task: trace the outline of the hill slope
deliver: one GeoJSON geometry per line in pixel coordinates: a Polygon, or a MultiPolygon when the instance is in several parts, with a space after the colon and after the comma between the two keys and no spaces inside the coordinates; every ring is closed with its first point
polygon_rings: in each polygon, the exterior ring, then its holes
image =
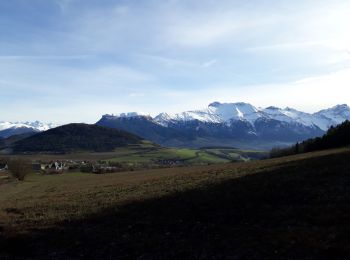
{"type": "Polygon", "coordinates": [[[48,152],[61,153],[77,151],[110,151],[118,147],[122,147],[131,144],[138,144],[142,142],[142,139],[132,134],[122,131],[103,127],[94,125],[80,124],[70,124],[62,126],[37,134],[14,143],[12,148],[15,153],[30,152],[48,152]]]}
{"type": "Polygon", "coordinates": [[[337,126],[330,128],[324,136],[306,140],[289,148],[279,149],[273,149],[271,153],[271,157],[277,157],[296,154],[328,149],[342,147],[350,145],[350,121],[346,121],[341,124],[337,126]]]}
{"type": "Polygon", "coordinates": [[[76,258],[103,259],[107,258],[144,259],[328,259],[347,259],[350,254],[349,240],[350,225],[348,220],[350,216],[350,149],[340,149],[249,163],[218,165],[207,167],[188,167],[102,175],[78,174],[65,174],[54,176],[31,176],[26,182],[16,184],[3,184],[0,189],[0,258],[27,257],[32,259],[49,257],[57,259],[76,258]]]}

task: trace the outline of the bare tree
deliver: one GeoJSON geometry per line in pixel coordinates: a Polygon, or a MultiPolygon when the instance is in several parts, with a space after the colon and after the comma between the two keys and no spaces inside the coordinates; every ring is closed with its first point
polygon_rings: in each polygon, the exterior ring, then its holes
{"type": "Polygon", "coordinates": [[[8,169],[14,177],[20,181],[23,181],[26,175],[27,175],[32,172],[32,165],[30,161],[23,159],[17,158],[13,158],[15,159],[11,159],[8,163],[8,169]]]}

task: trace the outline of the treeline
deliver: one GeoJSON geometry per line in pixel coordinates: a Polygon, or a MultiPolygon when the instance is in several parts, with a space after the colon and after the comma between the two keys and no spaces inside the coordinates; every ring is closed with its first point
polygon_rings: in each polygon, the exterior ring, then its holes
{"type": "Polygon", "coordinates": [[[297,143],[291,147],[285,148],[275,148],[271,150],[270,155],[271,158],[286,156],[315,151],[328,149],[341,147],[345,146],[350,145],[350,121],[347,120],[343,123],[335,127],[332,126],[327,132],[326,134],[321,137],[313,138],[314,139],[309,139],[300,143],[297,143]]]}

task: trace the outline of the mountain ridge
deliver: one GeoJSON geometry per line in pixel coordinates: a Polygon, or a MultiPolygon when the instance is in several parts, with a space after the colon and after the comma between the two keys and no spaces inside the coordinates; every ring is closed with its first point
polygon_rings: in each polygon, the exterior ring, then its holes
{"type": "Polygon", "coordinates": [[[165,146],[199,147],[207,142],[211,145],[230,145],[241,148],[259,148],[268,149],[278,145],[288,145],[306,139],[323,135],[332,125],[337,125],[350,118],[350,108],[345,104],[322,110],[313,114],[300,111],[287,107],[284,109],[272,106],[264,108],[258,108],[248,103],[241,102],[233,103],[228,103],[212,102],[207,108],[200,110],[192,110],[174,114],[167,113],[163,112],[154,117],[134,112],[121,114],[123,116],[104,114],[101,119],[95,124],[120,129],[142,136],[144,138],[165,146]]]}
{"type": "MultiPolygon", "coordinates": [[[[311,138],[321,136],[332,126],[340,125],[344,120],[350,120],[350,109],[348,105],[344,104],[337,105],[331,108],[321,110],[315,113],[307,113],[289,107],[281,108],[274,106],[259,108],[246,102],[228,103],[212,102],[204,109],[185,111],[177,114],[161,113],[154,117],[134,112],[122,113],[117,115],[109,114],[103,115],[96,125],[122,130],[164,146],[177,147],[187,147],[198,148],[204,146],[218,146],[227,145],[244,149],[269,149],[275,146],[285,146],[311,138]]],[[[0,138],[7,138],[14,135],[20,135],[29,133],[34,134],[54,128],[56,124],[46,124],[36,121],[21,123],[0,122],[0,138]]]]}
{"type": "Polygon", "coordinates": [[[347,104],[338,105],[312,113],[303,112],[290,107],[282,108],[271,106],[264,108],[259,108],[245,102],[227,103],[214,102],[209,104],[207,108],[198,110],[191,110],[178,113],[171,113],[163,112],[154,117],[147,115],[134,112],[122,113],[118,115],[109,114],[103,115],[103,117],[120,118],[128,118],[145,117],[150,118],[155,122],[167,127],[170,122],[179,121],[194,121],[196,120],[207,123],[225,123],[229,124],[231,121],[244,120],[252,124],[259,118],[264,118],[291,123],[298,123],[310,127],[315,126],[320,128],[321,130],[326,131],[333,125],[338,125],[346,120],[350,119],[350,108],[347,104]]]}
{"type": "Polygon", "coordinates": [[[7,138],[14,135],[17,135],[29,133],[37,133],[51,129],[56,127],[60,125],[52,123],[44,123],[39,121],[29,122],[10,122],[0,121],[0,138],[7,138]]]}

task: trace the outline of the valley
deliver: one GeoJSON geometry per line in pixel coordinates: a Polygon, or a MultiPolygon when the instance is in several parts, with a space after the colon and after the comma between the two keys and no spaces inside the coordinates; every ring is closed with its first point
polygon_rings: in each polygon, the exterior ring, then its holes
{"type": "MultiPolygon", "coordinates": [[[[189,166],[236,162],[242,162],[267,158],[268,153],[264,151],[245,150],[241,150],[233,148],[204,148],[200,149],[178,148],[169,148],[161,147],[150,142],[144,141],[140,144],[130,145],[123,147],[117,148],[112,151],[106,152],[90,152],[84,151],[80,152],[59,154],[55,153],[45,153],[17,154],[15,158],[19,158],[44,165],[57,161],[76,166],[71,171],[68,167],[65,171],[68,172],[77,171],[82,166],[81,163],[94,165],[98,164],[103,165],[118,165],[117,171],[138,170],[156,168],[174,167],[189,166]]],[[[11,159],[14,155],[0,155],[0,160],[5,162],[11,159]]]]}

